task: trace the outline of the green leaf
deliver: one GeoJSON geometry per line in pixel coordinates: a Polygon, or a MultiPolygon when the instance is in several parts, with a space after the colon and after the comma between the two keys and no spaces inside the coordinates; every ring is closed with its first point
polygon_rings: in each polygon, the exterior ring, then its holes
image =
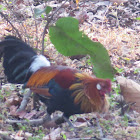
{"type": "Polygon", "coordinates": [[[41,14],[41,17],[44,18],[44,16],[45,15],[41,14]]]}
{"type": "Polygon", "coordinates": [[[140,20],[140,17],[137,17],[136,20],[140,20]]]}
{"type": "Polygon", "coordinates": [[[42,12],[43,13],[49,14],[52,9],[50,6],[45,6],[47,7],[43,9],[35,8],[34,9],[34,15],[35,17],[42,16],[42,12]]]}
{"type": "Polygon", "coordinates": [[[36,17],[41,16],[42,13],[44,13],[44,9],[42,10],[38,8],[34,8],[34,16],[36,17]]]}
{"type": "Polygon", "coordinates": [[[52,11],[52,7],[48,6],[45,8],[46,15],[47,14],[51,13],[49,12],[52,11]]]}
{"type": "Polygon", "coordinates": [[[3,10],[7,10],[7,8],[5,7],[3,7],[3,10]]]}
{"type": "Polygon", "coordinates": [[[63,139],[66,140],[67,139],[66,135],[61,133],[63,139]]]}
{"type": "Polygon", "coordinates": [[[94,42],[87,37],[83,32],[79,31],[79,29],[78,24],[79,26],[78,20],[71,17],[67,17],[65,18],[61,18],[57,21],[55,26],[51,26],[49,29],[49,33],[51,42],[52,42],[58,51],[62,54],[66,56],[81,55],[86,55],[86,54],[90,55],[91,61],[94,66],[93,69],[95,75],[100,78],[108,78],[112,79],[114,75],[114,70],[112,66],[111,65],[110,59],[107,51],[103,46],[102,44],[98,42],[94,42]]]}
{"type": "Polygon", "coordinates": [[[0,5],[0,11],[3,10],[7,10],[7,8],[2,5],[0,5]]]}

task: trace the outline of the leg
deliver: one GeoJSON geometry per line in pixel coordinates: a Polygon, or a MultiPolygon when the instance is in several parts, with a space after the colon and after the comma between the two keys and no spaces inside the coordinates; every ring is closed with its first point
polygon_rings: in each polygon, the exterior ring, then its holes
{"type": "Polygon", "coordinates": [[[30,96],[32,92],[30,89],[25,95],[24,93],[24,96],[20,106],[17,111],[17,112],[21,112],[21,111],[25,110],[27,104],[30,96]]]}
{"type": "Polygon", "coordinates": [[[41,105],[39,101],[39,97],[38,94],[34,93],[33,96],[33,107],[34,109],[39,110],[40,105],[41,105]]]}
{"type": "Polygon", "coordinates": [[[74,126],[68,118],[63,115],[64,120],[69,124],[69,126],[74,128],[74,126]]]}

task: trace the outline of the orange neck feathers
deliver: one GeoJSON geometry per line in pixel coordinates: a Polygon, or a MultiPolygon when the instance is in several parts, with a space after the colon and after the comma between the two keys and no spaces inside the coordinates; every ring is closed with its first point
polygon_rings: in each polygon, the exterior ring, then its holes
{"type": "Polygon", "coordinates": [[[103,79],[93,78],[85,74],[80,73],[76,73],[75,76],[79,79],[80,83],[73,84],[70,88],[71,90],[75,90],[72,95],[73,96],[75,97],[74,102],[74,103],[78,104],[81,103],[81,110],[83,110],[83,111],[88,113],[89,112],[106,112],[108,110],[109,106],[108,102],[106,98],[108,98],[104,95],[101,95],[99,90],[98,90],[96,86],[97,86],[97,84],[101,82],[105,82],[106,80],[103,79]]]}

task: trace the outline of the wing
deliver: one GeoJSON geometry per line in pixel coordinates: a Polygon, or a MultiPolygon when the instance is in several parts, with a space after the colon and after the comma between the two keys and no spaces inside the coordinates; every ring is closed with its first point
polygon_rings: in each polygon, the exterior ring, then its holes
{"type": "Polygon", "coordinates": [[[60,71],[56,69],[50,70],[52,69],[44,67],[38,70],[38,71],[33,74],[32,75],[28,81],[26,87],[38,87],[48,84],[49,81],[56,76],[59,72],[60,71]]]}
{"type": "Polygon", "coordinates": [[[57,91],[63,92],[63,89],[68,89],[71,85],[75,79],[74,74],[74,70],[67,67],[59,66],[52,66],[48,67],[44,67],[39,70],[32,75],[28,81],[25,87],[31,88],[30,89],[34,92],[43,95],[47,96],[51,96],[57,94],[61,94],[57,91]]]}
{"type": "Polygon", "coordinates": [[[47,86],[48,82],[56,76],[59,72],[59,70],[50,68],[42,67],[44,68],[39,69],[38,71],[33,74],[32,75],[28,81],[25,87],[28,88],[30,88],[32,91],[41,95],[47,96],[51,96],[51,94],[49,92],[49,88],[47,86]]]}

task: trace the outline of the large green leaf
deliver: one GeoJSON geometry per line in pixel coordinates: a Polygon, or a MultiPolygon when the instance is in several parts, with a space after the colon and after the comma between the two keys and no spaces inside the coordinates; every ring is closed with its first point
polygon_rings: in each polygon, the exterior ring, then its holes
{"type": "Polygon", "coordinates": [[[61,18],[57,21],[55,26],[51,26],[49,29],[49,33],[51,42],[52,42],[58,51],[62,54],[66,56],[71,56],[75,55],[86,54],[90,55],[91,59],[91,61],[93,64],[94,65],[93,70],[95,75],[100,78],[108,78],[112,79],[114,74],[114,70],[111,65],[110,58],[109,58],[107,50],[104,48],[102,44],[98,42],[94,42],[87,37],[83,32],[79,31],[79,29],[78,24],[79,26],[78,20],[71,17],[66,17],[68,18],[61,18]]]}

